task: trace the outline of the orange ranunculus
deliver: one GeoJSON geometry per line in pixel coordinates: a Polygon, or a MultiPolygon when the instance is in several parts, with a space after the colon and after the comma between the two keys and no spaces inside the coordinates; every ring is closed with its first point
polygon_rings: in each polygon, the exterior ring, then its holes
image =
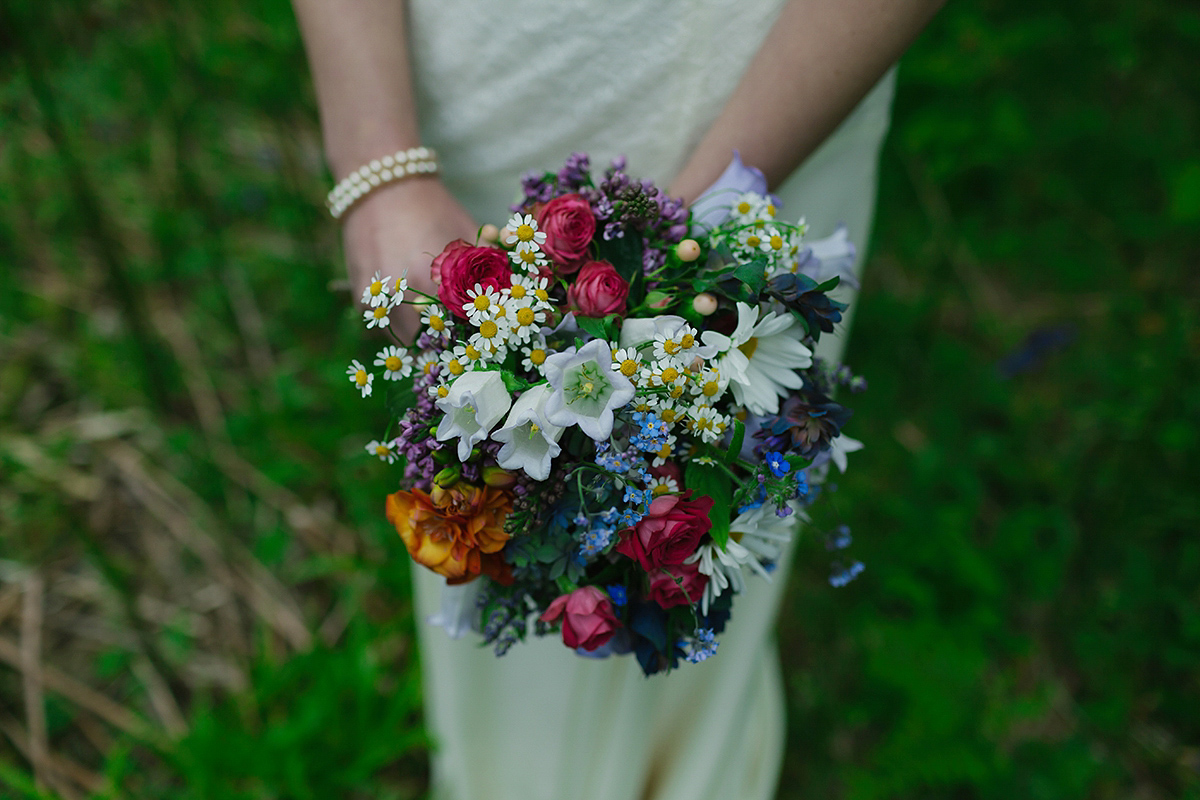
{"type": "Polygon", "coordinates": [[[435,485],[430,494],[418,489],[397,492],[388,496],[386,503],[387,518],[396,528],[411,556],[416,562],[446,577],[450,583],[465,583],[483,573],[502,583],[511,583],[511,570],[499,553],[510,536],[503,530],[504,521],[512,508],[512,496],[501,488],[479,487],[460,482],[450,489],[443,489],[435,485]]]}

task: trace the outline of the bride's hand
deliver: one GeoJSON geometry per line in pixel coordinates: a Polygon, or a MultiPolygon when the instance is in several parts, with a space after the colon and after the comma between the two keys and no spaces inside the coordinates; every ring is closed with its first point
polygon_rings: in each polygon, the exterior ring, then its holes
{"type": "MultiPolygon", "coordinates": [[[[449,242],[459,238],[474,242],[479,226],[436,177],[423,177],[404,180],[372,192],[347,214],[344,230],[344,243],[349,279],[354,302],[360,302],[364,290],[376,272],[395,281],[407,270],[408,285],[413,289],[436,296],[436,288],[430,274],[430,264],[449,242]]],[[[412,305],[405,304],[396,309],[394,326],[403,341],[411,342],[418,327],[419,314],[412,305]]],[[[419,297],[410,291],[409,300],[419,297]]]]}

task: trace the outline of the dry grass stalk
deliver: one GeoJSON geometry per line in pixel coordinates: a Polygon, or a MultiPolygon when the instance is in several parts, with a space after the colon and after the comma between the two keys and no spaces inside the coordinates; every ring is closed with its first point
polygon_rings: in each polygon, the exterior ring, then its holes
{"type": "Polygon", "coordinates": [[[49,768],[48,759],[49,748],[45,712],[41,659],[44,585],[41,575],[35,571],[30,571],[25,579],[22,599],[20,655],[26,718],[29,732],[28,745],[29,758],[34,770],[35,781],[39,787],[47,785],[49,768]]]}

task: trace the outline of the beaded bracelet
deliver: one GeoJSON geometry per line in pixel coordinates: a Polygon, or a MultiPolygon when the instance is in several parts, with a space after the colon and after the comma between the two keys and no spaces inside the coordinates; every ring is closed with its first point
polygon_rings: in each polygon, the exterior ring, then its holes
{"type": "Polygon", "coordinates": [[[332,217],[337,220],[357,201],[376,188],[414,175],[435,174],[440,168],[433,148],[421,146],[399,151],[372,161],[356,170],[336,185],[327,197],[327,206],[332,217]]]}

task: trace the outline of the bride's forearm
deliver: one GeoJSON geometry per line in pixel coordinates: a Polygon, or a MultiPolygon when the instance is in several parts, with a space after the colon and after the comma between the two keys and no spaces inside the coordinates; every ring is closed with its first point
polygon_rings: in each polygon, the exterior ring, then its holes
{"type": "Polygon", "coordinates": [[[336,179],[374,158],[420,144],[410,76],[404,0],[293,0],[308,56],[318,101],[326,156],[336,179]]]}
{"type": "Polygon", "coordinates": [[[897,59],[943,4],[945,0],[789,0],[722,111],[696,147],[670,188],[670,194],[692,200],[721,174],[736,148],[745,163],[762,168],[771,187],[775,187],[817,148],[897,59]]]}

